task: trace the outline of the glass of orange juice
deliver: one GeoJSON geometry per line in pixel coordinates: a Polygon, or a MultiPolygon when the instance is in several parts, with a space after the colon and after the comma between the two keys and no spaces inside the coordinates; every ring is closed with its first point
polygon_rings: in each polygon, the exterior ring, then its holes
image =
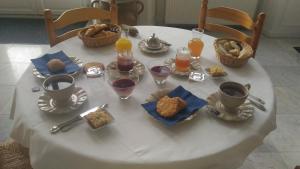
{"type": "Polygon", "coordinates": [[[199,28],[196,28],[192,29],[192,34],[193,38],[189,41],[188,46],[188,47],[190,51],[191,56],[195,59],[199,59],[201,55],[204,45],[203,41],[201,39],[204,32],[204,30],[199,28]]]}
{"type": "Polygon", "coordinates": [[[175,63],[176,70],[182,72],[186,72],[190,70],[190,54],[189,50],[185,47],[182,47],[178,49],[177,52],[176,56],[175,63]]]}

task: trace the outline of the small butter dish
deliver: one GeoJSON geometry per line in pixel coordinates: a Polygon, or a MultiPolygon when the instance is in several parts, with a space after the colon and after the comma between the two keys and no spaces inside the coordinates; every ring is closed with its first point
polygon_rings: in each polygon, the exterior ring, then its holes
{"type": "Polygon", "coordinates": [[[86,73],[87,77],[93,78],[100,77],[104,75],[105,67],[102,63],[98,62],[88,62],[90,63],[86,63],[83,68],[85,73],[86,73]]]}
{"type": "Polygon", "coordinates": [[[224,68],[220,66],[216,65],[213,65],[213,66],[206,68],[205,69],[206,74],[211,77],[214,78],[218,78],[227,76],[227,72],[225,72],[224,68]]]}
{"type": "Polygon", "coordinates": [[[114,120],[113,116],[108,112],[104,109],[98,109],[94,112],[92,112],[87,115],[84,117],[92,130],[96,131],[96,130],[100,129],[105,126],[113,122],[114,120]]]}

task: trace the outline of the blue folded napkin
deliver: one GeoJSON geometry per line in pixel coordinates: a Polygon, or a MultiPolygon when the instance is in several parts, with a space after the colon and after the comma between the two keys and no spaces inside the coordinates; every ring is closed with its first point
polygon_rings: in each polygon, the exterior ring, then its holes
{"type": "Polygon", "coordinates": [[[54,74],[69,74],[70,74],[80,70],[80,67],[71,60],[63,51],[59,51],[59,52],[51,54],[46,54],[39,58],[33,59],[31,59],[31,61],[34,65],[37,70],[43,75],[51,75],[55,73],[53,73],[48,70],[47,63],[52,59],[60,59],[65,64],[65,68],[63,71],[54,74]]]}
{"type": "Polygon", "coordinates": [[[207,104],[208,103],[204,100],[197,97],[190,92],[185,89],[181,86],[178,86],[177,88],[172,91],[167,95],[170,97],[179,97],[186,101],[187,105],[186,108],[185,108],[179,112],[173,117],[169,118],[167,118],[160,116],[158,112],[156,111],[156,107],[157,101],[153,102],[150,102],[143,104],[142,105],[147,112],[156,119],[169,126],[171,126],[179,122],[184,120],[194,113],[199,109],[207,104]]]}

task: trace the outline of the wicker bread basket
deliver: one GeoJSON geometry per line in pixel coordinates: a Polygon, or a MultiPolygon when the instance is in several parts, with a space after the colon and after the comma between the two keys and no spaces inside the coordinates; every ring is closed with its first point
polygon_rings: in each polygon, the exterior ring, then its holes
{"type": "Polygon", "coordinates": [[[219,59],[221,63],[229,67],[240,67],[244,65],[248,62],[248,59],[252,57],[253,53],[252,47],[248,44],[245,42],[240,41],[235,39],[229,38],[219,38],[215,40],[214,45],[216,53],[217,58],[219,59]],[[220,49],[219,43],[222,39],[223,40],[235,41],[239,43],[240,47],[242,47],[242,49],[240,52],[239,58],[231,55],[225,54],[223,50],[220,49]]]}
{"type": "Polygon", "coordinates": [[[109,45],[114,43],[120,38],[121,34],[121,27],[117,25],[112,24],[108,24],[109,28],[115,30],[116,32],[115,34],[111,36],[95,37],[90,37],[84,36],[84,35],[88,28],[86,28],[78,32],[78,36],[83,42],[86,47],[93,48],[109,45]]]}

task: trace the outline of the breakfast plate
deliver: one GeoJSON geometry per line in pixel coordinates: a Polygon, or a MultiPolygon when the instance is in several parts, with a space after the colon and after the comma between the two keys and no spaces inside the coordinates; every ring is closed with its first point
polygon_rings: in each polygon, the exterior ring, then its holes
{"type": "MultiPolygon", "coordinates": [[[[34,66],[33,71],[34,72],[32,72],[34,76],[38,78],[43,80],[47,78],[47,77],[51,75],[45,75],[41,74],[34,66]]],[[[81,68],[83,66],[83,62],[79,59],[75,57],[70,57],[71,60],[81,68]]],[[[71,74],[69,74],[73,77],[77,77],[80,73],[80,71],[77,71],[71,74]]]]}
{"type": "Polygon", "coordinates": [[[75,110],[79,108],[82,104],[86,102],[87,98],[87,93],[82,88],[78,87],[77,86],[74,90],[73,94],[72,94],[70,99],[66,106],[58,106],[56,105],[54,100],[47,94],[45,93],[39,97],[38,101],[38,105],[39,109],[47,113],[54,114],[65,114],[75,110]]]}
{"type": "Polygon", "coordinates": [[[229,121],[236,122],[245,121],[253,117],[254,113],[254,107],[251,106],[251,103],[245,103],[241,105],[241,106],[237,108],[236,112],[230,112],[226,111],[223,104],[221,103],[219,94],[217,92],[212,94],[207,98],[208,104],[207,108],[209,113],[215,117],[225,121],[229,121]]]}

